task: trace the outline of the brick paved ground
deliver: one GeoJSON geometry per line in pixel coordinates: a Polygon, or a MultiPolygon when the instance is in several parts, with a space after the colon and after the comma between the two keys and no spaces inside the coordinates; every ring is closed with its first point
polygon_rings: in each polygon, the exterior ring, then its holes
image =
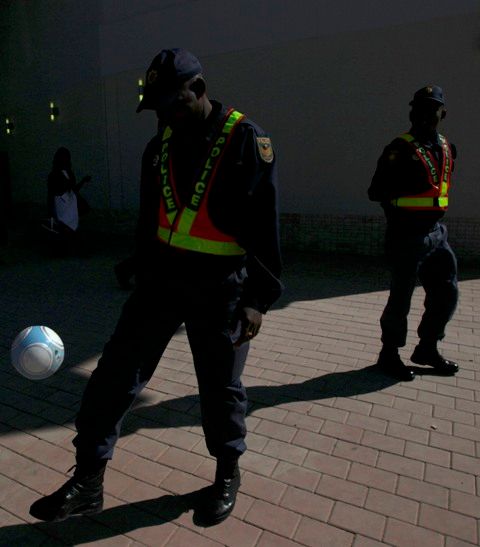
{"type": "MultiPolygon", "coordinates": [[[[111,267],[122,254],[122,244],[111,238],[95,237],[87,257],[47,260],[40,239],[31,247],[12,248],[8,265],[0,268],[0,545],[28,547],[37,545],[200,546],[282,547],[289,545],[362,547],[380,545],[457,547],[478,544],[480,535],[480,484],[478,458],[480,454],[480,268],[463,269],[461,284],[461,302],[441,349],[451,358],[458,360],[462,369],[455,378],[439,377],[424,369],[413,383],[396,383],[373,368],[379,348],[379,317],[387,296],[387,279],[381,261],[358,258],[287,256],[285,278],[289,288],[279,305],[266,317],[262,332],[252,345],[244,378],[250,397],[248,451],[242,459],[243,481],[233,516],[219,526],[205,529],[194,525],[191,505],[196,493],[212,479],[214,463],[206,452],[201,429],[192,362],[184,332],[178,331],[146,391],[127,420],[116,454],[106,473],[106,509],[95,518],[77,518],[56,524],[37,523],[27,514],[30,502],[62,484],[73,461],[73,421],[83,389],[126,296],[115,285],[111,267]],[[47,324],[61,334],[66,346],[65,366],[51,378],[37,383],[15,374],[9,363],[8,349],[15,334],[29,324],[47,324]]],[[[422,305],[423,293],[419,288],[414,295],[410,339],[404,357],[412,350],[422,305]]]]}

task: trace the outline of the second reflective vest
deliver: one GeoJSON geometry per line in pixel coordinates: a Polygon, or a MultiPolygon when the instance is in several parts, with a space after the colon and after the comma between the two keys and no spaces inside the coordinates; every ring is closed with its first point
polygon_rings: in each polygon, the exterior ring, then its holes
{"type": "Polygon", "coordinates": [[[421,162],[426,172],[430,188],[426,191],[422,193],[408,196],[404,196],[391,200],[392,205],[410,210],[447,210],[448,206],[448,195],[451,182],[452,155],[450,146],[447,140],[443,135],[439,135],[439,139],[442,147],[442,160],[440,165],[433,154],[423,146],[410,134],[407,133],[399,136],[404,140],[413,148],[416,155],[421,162]]]}
{"type": "Polygon", "coordinates": [[[160,201],[159,222],[157,233],[158,239],[167,244],[177,248],[209,254],[231,256],[245,254],[245,250],[240,246],[232,236],[217,229],[210,218],[208,212],[208,196],[216,175],[221,160],[237,125],[245,117],[240,112],[230,109],[225,116],[222,127],[214,138],[206,159],[194,183],[192,192],[186,204],[180,204],[173,174],[170,147],[172,132],[171,128],[167,126],[163,131],[160,161],[160,183],[162,196],[160,201]]]}

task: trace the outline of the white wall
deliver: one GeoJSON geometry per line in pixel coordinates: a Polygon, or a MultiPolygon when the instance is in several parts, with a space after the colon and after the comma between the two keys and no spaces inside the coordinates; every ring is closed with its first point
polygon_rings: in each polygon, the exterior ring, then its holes
{"type": "Polygon", "coordinates": [[[455,188],[450,215],[477,217],[479,157],[475,146],[480,114],[475,106],[480,95],[480,59],[479,4],[477,0],[362,0],[230,0],[226,2],[207,0],[11,1],[1,9],[9,18],[0,31],[10,57],[6,66],[0,65],[8,75],[6,110],[15,114],[17,130],[14,138],[1,137],[0,146],[11,151],[16,196],[40,198],[39,182],[48,170],[56,143],[71,147],[77,173],[92,172],[97,182],[88,192],[93,204],[118,208],[136,206],[141,152],[157,126],[152,112],[135,113],[138,77],[143,77],[151,58],[163,47],[185,46],[201,57],[211,96],[238,107],[271,133],[279,160],[283,212],[324,213],[375,213],[379,207],[368,202],[365,192],[383,146],[408,126],[408,103],[414,91],[429,82],[443,85],[447,98],[448,115],[443,130],[460,149],[455,188]],[[61,113],[57,124],[50,124],[43,109],[52,95],[57,95],[61,113]]]}

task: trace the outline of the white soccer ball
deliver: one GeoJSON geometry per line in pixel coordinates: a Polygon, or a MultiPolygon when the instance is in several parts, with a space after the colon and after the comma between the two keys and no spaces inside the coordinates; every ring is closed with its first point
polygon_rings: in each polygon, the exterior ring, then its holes
{"type": "Polygon", "coordinates": [[[27,378],[33,380],[37,380],[44,379],[54,374],[62,364],[64,357],[64,345],[57,333],[48,327],[44,326],[30,326],[21,331],[14,340],[11,347],[11,356],[12,364],[18,372],[27,378]]]}

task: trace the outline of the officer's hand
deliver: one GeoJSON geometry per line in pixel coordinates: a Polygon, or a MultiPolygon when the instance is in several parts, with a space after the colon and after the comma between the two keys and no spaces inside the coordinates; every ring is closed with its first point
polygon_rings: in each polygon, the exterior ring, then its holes
{"type": "Polygon", "coordinates": [[[260,329],[262,322],[262,313],[255,309],[250,307],[244,307],[242,310],[241,326],[241,330],[240,335],[238,339],[235,343],[237,347],[246,342],[254,338],[258,333],[260,329]]]}

